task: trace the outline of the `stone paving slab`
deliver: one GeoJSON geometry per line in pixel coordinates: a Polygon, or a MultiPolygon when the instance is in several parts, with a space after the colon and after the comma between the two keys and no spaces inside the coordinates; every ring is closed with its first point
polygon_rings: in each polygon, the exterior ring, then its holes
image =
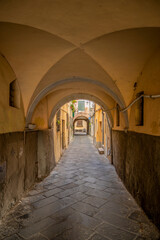
{"type": "Polygon", "coordinates": [[[26,239],[33,240],[124,240],[129,240],[160,239],[159,231],[149,220],[144,213],[138,206],[132,197],[125,188],[117,175],[113,165],[112,166],[104,155],[100,155],[91,142],[91,138],[87,136],[76,136],[73,141],[63,155],[61,159],[49,176],[40,183],[35,184],[35,187],[28,194],[28,196],[22,198],[19,204],[13,208],[9,215],[5,218],[0,226],[0,240],[22,240],[26,239]]]}

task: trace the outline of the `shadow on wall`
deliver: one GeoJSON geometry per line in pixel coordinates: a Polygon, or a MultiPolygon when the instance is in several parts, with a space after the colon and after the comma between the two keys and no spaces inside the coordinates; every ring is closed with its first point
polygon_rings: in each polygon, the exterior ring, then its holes
{"type": "Polygon", "coordinates": [[[132,132],[125,133],[121,131],[112,131],[113,141],[113,162],[117,172],[120,177],[129,191],[144,210],[148,216],[156,225],[160,230],[160,203],[159,205],[160,197],[160,137],[144,134],[132,132]]]}
{"type": "Polygon", "coordinates": [[[2,218],[13,205],[21,198],[25,191],[29,189],[35,182],[40,180],[47,176],[53,168],[55,166],[55,162],[53,148],[53,130],[45,130],[43,131],[25,132],[2,134],[0,136],[0,218],[2,218]]]}

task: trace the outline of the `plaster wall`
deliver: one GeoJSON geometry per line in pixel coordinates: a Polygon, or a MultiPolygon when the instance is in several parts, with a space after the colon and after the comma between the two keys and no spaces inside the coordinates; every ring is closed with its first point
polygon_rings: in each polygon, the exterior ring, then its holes
{"type": "Polygon", "coordinates": [[[32,121],[32,123],[36,125],[36,128],[40,129],[40,130],[49,128],[48,127],[48,99],[47,97],[43,99],[37,106],[35,110],[34,115],[32,121]]]}
{"type": "Polygon", "coordinates": [[[53,149],[52,130],[44,130],[46,131],[17,132],[4,134],[0,134],[0,218],[2,218],[17,201],[21,199],[21,198],[30,187],[36,182],[38,178],[42,178],[48,175],[53,167],[55,166],[54,156],[53,149]]]}
{"type": "Polygon", "coordinates": [[[38,131],[38,144],[37,148],[38,152],[37,154],[38,170],[38,178],[41,179],[42,179],[47,176],[56,164],[55,161],[54,150],[53,133],[52,129],[47,129],[49,130],[38,131]]]}
{"type": "Polygon", "coordinates": [[[60,114],[60,129],[61,130],[57,131],[56,114],[55,117],[53,119],[53,129],[52,127],[54,142],[54,146],[55,162],[57,163],[60,159],[61,155],[62,156],[64,149],[62,149],[62,121],[66,121],[64,122],[65,127],[64,132],[64,142],[65,148],[67,148],[70,140],[71,140],[70,131],[70,111],[69,104],[65,104],[65,105],[61,107],[60,114]],[[68,128],[67,125],[67,112],[68,114],[68,128]]]}
{"type": "Polygon", "coordinates": [[[95,119],[94,117],[95,121],[95,142],[96,140],[95,144],[97,147],[101,147],[102,145],[102,111],[99,105],[95,104],[95,112],[96,110],[95,115],[95,119]]]}
{"type": "MultiPolygon", "coordinates": [[[[129,126],[129,130],[131,131],[148,134],[158,136],[160,136],[160,98],[155,99],[145,98],[144,99],[144,111],[143,115],[144,119],[144,123],[143,126],[136,126],[135,120],[136,104],[134,104],[129,110],[128,108],[129,126]]],[[[153,95],[160,94],[160,70],[159,66],[160,58],[160,49],[157,49],[157,50],[151,57],[147,62],[144,67],[137,79],[136,85],[132,99],[132,100],[136,98],[136,94],[144,90],[144,94],[149,95],[153,95]]],[[[120,126],[116,126],[116,110],[113,111],[114,115],[114,128],[112,129],[119,130],[124,130],[125,125],[123,120],[122,113],[120,113],[120,126]]]]}
{"type": "Polygon", "coordinates": [[[25,164],[24,139],[24,137],[23,133],[7,133],[9,134],[4,134],[0,135],[0,160],[1,170],[0,174],[1,178],[0,185],[0,217],[4,215],[9,208],[13,206],[15,202],[19,200],[24,192],[24,180],[25,172],[24,174],[25,164]]]}
{"type": "Polygon", "coordinates": [[[17,108],[9,106],[9,86],[12,81],[16,79],[16,77],[13,71],[8,63],[5,58],[1,55],[0,56],[0,133],[14,132],[18,131],[22,131],[24,130],[25,122],[24,116],[23,105],[21,97],[20,98],[20,108],[17,108]]]}
{"type": "Polygon", "coordinates": [[[104,152],[108,159],[111,161],[111,138],[110,127],[109,127],[107,118],[105,113],[103,113],[104,115],[104,117],[102,117],[102,111],[99,105],[95,104],[95,114],[94,119],[95,129],[94,144],[98,147],[102,147],[100,146],[104,145],[104,152]],[[104,138],[104,143],[103,140],[103,136],[104,138]]]}
{"type": "Polygon", "coordinates": [[[37,146],[38,140],[38,132],[32,131],[34,132],[28,132],[24,133],[24,141],[25,159],[25,170],[24,168],[25,176],[24,182],[25,188],[25,190],[29,189],[34,183],[38,177],[38,160],[37,156],[38,152],[38,144],[37,146]]]}
{"type": "Polygon", "coordinates": [[[107,119],[106,114],[104,114],[104,146],[105,154],[110,161],[111,161],[111,135],[110,131],[111,131],[110,127],[109,127],[107,119]]]}
{"type": "MultiPolygon", "coordinates": [[[[131,109],[129,115],[130,129],[137,132],[146,133],[152,135],[160,136],[160,98],[154,99],[152,99],[144,98],[144,126],[135,126],[135,104],[131,109]]],[[[158,49],[154,54],[148,61],[141,73],[137,81],[137,87],[135,90],[134,97],[139,92],[144,91],[144,94],[149,94],[147,95],[154,94],[160,94],[160,70],[159,66],[160,60],[160,49],[158,49]]]]}
{"type": "Polygon", "coordinates": [[[118,174],[131,194],[132,194],[138,203],[144,210],[147,214],[150,219],[160,228],[160,207],[159,203],[160,195],[160,157],[160,136],[151,136],[151,135],[132,132],[125,133],[121,131],[112,130],[113,152],[113,163],[115,167],[118,174]]]}
{"type": "Polygon", "coordinates": [[[56,163],[58,162],[61,156],[61,135],[60,131],[57,132],[56,117],[54,117],[53,122],[53,128],[54,142],[56,142],[56,146],[55,144],[54,147],[55,159],[56,163]]]}

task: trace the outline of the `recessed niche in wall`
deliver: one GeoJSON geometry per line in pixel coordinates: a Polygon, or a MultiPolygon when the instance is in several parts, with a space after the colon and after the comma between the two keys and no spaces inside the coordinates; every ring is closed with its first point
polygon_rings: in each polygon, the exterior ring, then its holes
{"type": "MultiPolygon", "coordinates": [[[[135,111],[135,122],[136,126],[143,126],[144,124],[144,98],[142,97],[136,102],[135,111]]],[[[137,93],[136,97],[140,97],[143,93],[144,94],[143,90],[142,92],[137,93]]]]}
{"type": "Polygon", "coordinates": [[[117,103],[116,110],[116,126],[120,126],[120,114],[119,105],[117,103]]]}
{"type": "Polygon", "coordinates": [[[15,80],[11,82],[9,86],[9,105],[12,107],[16,108],[20,108],[20,92],[19,87],[17,81],[18,80],[15,80]]]}

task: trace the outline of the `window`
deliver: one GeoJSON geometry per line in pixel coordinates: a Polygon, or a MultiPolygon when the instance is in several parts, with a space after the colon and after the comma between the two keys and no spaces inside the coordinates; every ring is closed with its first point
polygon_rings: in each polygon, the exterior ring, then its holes
{"type": "Polygon", "coordinates": [[[78,101],[78,111],[85,111],[85,101],[78,101]]]}
{"type": "Polygon", "coordinates": [[[119,105],[117,103],[116,110],[116,126],[120,126],[120,116],[119,105]]]}
{"type": "MultiPolygon", "coordinates": [[[[143,126],[144,124],[144,98],[142,97],[136,102],[135,117],[135,122],[136,126],[143,126]]],[[[144,94],[143,90],[142,92],[139,92],[136,96],[136,97],[140,97],[143,93],[144,94]]]]}
{"type": "Polygon", "coordinates": [[[20,94],[19,87],[17,81],[18,80],[15,80],[11,82],[9,88],[9,105],[12,107],[16,108],[20,108],[20,94]]]}

